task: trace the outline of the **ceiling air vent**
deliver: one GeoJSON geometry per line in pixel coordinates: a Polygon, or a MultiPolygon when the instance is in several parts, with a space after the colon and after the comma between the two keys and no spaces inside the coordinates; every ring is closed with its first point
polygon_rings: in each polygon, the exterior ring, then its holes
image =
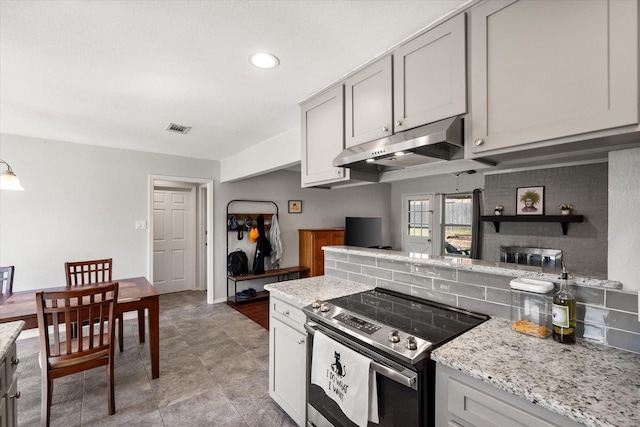
{"type": "Polygon", "coordinates": [[[188,131],[192,128],[189,126],[185,126],[173,123],[170,123],[165,129],[165,130],[179,133],[184,134],[188,133],[188,131]]]}

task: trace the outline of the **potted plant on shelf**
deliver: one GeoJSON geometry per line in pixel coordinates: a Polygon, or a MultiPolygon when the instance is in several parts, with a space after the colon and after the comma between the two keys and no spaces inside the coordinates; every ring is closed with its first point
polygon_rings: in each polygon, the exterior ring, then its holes
{"type": "Polygon", "coordinates": [[[560,207],[562,216],[563,215],[570,215],[572,214],[573,206],[569,204],[562,204],[558,207],[560,207]]]}
{"type": "Polygon", "coordinates": [[[494,209],[494,215],[498,216],[502,215],[502,213],[503,209],[504,209],[502,205],[496,205],[494,209]]]}

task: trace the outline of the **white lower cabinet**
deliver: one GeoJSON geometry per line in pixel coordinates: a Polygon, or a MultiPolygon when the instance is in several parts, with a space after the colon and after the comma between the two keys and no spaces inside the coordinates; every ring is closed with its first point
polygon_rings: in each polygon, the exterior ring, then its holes
{"type": "Polygon", "coordinates": [[[16,372],[19,361],[17,358],[16,346],[15,341],[0,362],[0,427],[13,427],[17,426],[17,399],[20,396],[17,390],[17,383],[16,372]]]}
{"type": "Polygon", "coordinates": [[[305,316],[300,307],[276,298],[272,292],[270,298],[269,343],[269,395],[299,426],[305,426],[306,364],[306,343],[307,335],[304,329],[305,316]]]}
{"type": "Polygon", "coordinates": [[[491,385],[470,377],[457,371],[438,363],[436,369],[436,427],[484,427],[507,426],[516,427],[520,426],[533,427],[577,427],[581,425],[565,417],[547,410],[516,396],[507,393],[491,385]]]}

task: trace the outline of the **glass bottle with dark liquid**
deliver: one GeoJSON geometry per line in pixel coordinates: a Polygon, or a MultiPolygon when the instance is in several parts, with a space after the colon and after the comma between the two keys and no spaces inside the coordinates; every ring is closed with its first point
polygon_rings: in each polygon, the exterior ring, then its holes
{"type": "Polygon", "coordinates": [[[566,344],[575,344],[576,310],[576,303],[575,299],[568,289],[568,273],[563,261],[562,268],[562,274],[560,284],[560,288],[553,298],[552,319],[553,328],[552,329],[552,336],[555,341],[566,344]]]}

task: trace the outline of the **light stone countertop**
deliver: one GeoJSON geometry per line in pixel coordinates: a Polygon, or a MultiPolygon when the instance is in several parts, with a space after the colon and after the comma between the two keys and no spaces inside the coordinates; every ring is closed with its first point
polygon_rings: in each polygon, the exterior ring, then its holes
{"type": "Polygon", "coordinates": [[[552,338],[543,339],[525,335],[512,330],[508,320],[493,318],[434,351],[431,356],[433,360],[557,413],[588,426],[609,427],[640,426],[640,355],[580,340],[574,345],[557,344],[552,338]]]}
{"type": "MultiPolygon", "coordinates": [[[[432,353],[431,358],[436,361],[526,400],[588,426],[607,427],[640,426],[640,355],[592,343],[579,339],[576,345],[557,344],[552,338],[542,339],[512,331],[508,320],[493,318],[439,348],[432,353]]],[[[341,279],[322,276],[311,278],[267,284],[266,289],[301,306],[311,304],[315,299],[326,300],[371,289],[374,287],[341,279]]]]}
{"type": "Polygon", "coordinates": [[[24,326],[24,321],[13,321],[15,322],[0,323],[0,360],[3,359],[15,341],[22,330],[24,326]]]}
{"type": "Polygon", "coordinates": [[[330,299],[374,289],[376,287],[351,281],[325,276],[318,276],[309,278],[271,283],[264,286],[266,290],[277,293],[281,296],[301,306],[309,305],[315,300],[326,301],[330,299]]]}
{"type": "MultiPolygon", "coordinates": [[[[494,274],[516,277],[521,277],[558,282],[561,273],[561,269],[552,269],[508,263],[496,262],[450,256],[434,256],[407,252],[378,249],[363,248],[351,246],[325,246],[321,248],[326,252],[341,253],[349,255],[372,257],[401,262],[414,263],[494,274]]],[[[604,274],[575,272],[570,271],[570,283],[587,286],[614,289],[622,289],[622,284],[617,281],[608,280],[604,274]]]]}

